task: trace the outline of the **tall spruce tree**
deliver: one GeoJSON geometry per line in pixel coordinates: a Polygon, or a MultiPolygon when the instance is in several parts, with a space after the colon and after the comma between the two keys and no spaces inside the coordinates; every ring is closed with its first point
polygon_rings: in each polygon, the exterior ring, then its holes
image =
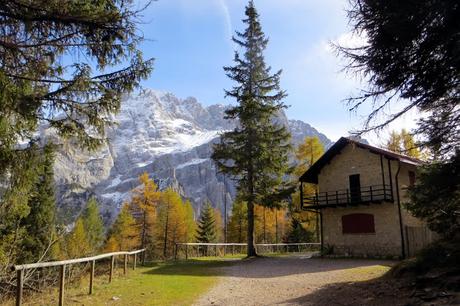
{"type": "Polygon", "coordinates": [[[48,144],[42,149],[38,149],[42,152],[37,172],[38,176],[31,194],[28,204],[30,208],[29,214],[21,222],[25,230],[20,254],[19,262],[33,262],[45,259],[50,253],[55,230],[55,208],[56,210],[54,187],[54,152],[53,145],[48,144]]]}
{"type": "Polygon", "coordinates": [[[214,211],[212,207],[209,202],[205,202],[202,213],[198,222],[197,233],[196,240],[200,243],[210,243],[216,241],[216,228],[214,216],[214,211]]]}
{"type": "Polygon", "coordinates": [[[224,67],[225,74],[237,84],[230,90],[226,91],[226,96],[236,99],[238,105],[227,110],[225,119],[236,120],[240,123],[234,130],[223,134],[220,142],[214,146],[213,158],[222,172],[232,175],[238,182],[238,189],[242,198],[247,204],[248,233],[247,237],[248,243],[247,256],[257,256],[254,244],[254,205],[258,203],[264,205],[275,205],[293,191],[283,181],[283,177],[288,171],[288,152],[290,151],[289,134],[286,127],[276,123],[276,117],[286,106],[281,102],[286,96],[285,91],[280,90],[280,79],[281,71],[271,74],[271,67],[266,65],[263,53],[267,46],[268,41],[263,32],[259,20],[259,16],[253,2],[249,1],[245,13],[247,18],[243,20],[247,27],[244,32],[237,32],[233,40],[241,49],[242,56],[236,51],[234,59],[235,65],[231,67],[224,67]]]}

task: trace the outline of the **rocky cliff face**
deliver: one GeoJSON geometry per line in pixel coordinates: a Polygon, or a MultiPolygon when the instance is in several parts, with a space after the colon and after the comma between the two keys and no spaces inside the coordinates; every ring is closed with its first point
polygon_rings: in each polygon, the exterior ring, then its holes
{"type": "MultiPolygon", "coordinates": [[[[213,105],[204,108],[195,98],[180,99],[171,94],[150,90],[146,90],[136,96],[126,96],[120,112],[113,120],[118,124],[108,130],[109,143],[95,153],[85,152],[77,149],[71,141],[60,142],[60,149],[56,157],[55,174],[59,211],[65,222],[70,222],[80,213],[89,197],[94,196],[101,202],[104,215],[108,221],[113,219],[123,202],[130,199],[130,190],[138,186],[138,177],[145,172],[155,179],[161,189],[171,186],[177,190],[185,197],[191,199],[197,213],[205,200],[209,200],[216,207],[223,208],[226,201],[229,209],[236,192],[234,182],[218,173],[214,163],[210,158],[213,142],[217,141],[220,133],[233,128],[235,123],[223,119],[225,105],[213,105]]],[[[293,138],[293,143],[297,144],[307,136],[318,136],[325,145],[330,145],[330,140],[306,123],[296,120],[288,120],[283,112],[278,118],[290,128],[293,138]]],[[[43,126],[41,134],[58,142],[52,131],[43,126]]]]}

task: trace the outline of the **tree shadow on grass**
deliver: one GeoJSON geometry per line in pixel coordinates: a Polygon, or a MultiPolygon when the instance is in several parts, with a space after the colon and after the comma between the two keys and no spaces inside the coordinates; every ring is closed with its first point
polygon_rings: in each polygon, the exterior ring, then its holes
{"type": "Polygon", "coordinates": [[[223,275],[231,277],[250,278],[270,278],[301,274],[311,274],[339,270],[344,270],[362,267],[370,267],[378,265],[383,266],[392,266],[396,263],[392,261],[353,259],[325,259],[313,258],[291,257],[260,257],[240,260],[227,261],[223,260],[198,260],[194,259],[172,263],[167,263],[156,267],[143,273],[162,275],[189,275],[198,276],[223,275]]]}

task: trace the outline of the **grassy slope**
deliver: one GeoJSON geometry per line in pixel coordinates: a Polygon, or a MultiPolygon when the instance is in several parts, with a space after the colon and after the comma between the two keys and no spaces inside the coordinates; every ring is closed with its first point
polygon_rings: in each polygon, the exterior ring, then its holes
{"type": "MultiPolygon", "coordinates": [[[[220,273],[218,268],[231,265],[231,261],[208,259],[190,260],[186,262],[152,264],[146,267],[139,267],[134,271],[129,269],[127,278],[119,273],[123,272],[118,267],[118,272],[111,284],[107,282],[108,276],[100,276],[96,277],[93,295],[89,296],[87,292],[88,288],[88,279],[83,279],[79,284],[67,285],[65,293],[65,305],[72,305],[189,305],[203,293],[215,284],[220,273]]],[[[58,290],[54,290],[48,294],[39,295],[25,301],[25,305],[57,305],[58,290]]]]}

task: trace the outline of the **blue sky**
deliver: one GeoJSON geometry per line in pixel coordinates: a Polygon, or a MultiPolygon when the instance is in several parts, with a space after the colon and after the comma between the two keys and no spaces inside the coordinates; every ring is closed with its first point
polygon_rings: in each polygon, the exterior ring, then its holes
{"type": "MultiPolygon", "coordinates": [[[[270,41],[266,54],[266,61],[274,70],[283,69],[281,85],[290,94],[284,102],[291,107],[287,110],[288,118],[304,120],[334,140],[361,126],[363,115],[367,113],[368,107],[357,114],[349,113],[343,100],[364,87],[357,79],[341,71],[345,62],[336,56],[330,46],[330,41],[337,41],[348,44],[355,44],[361,40],[351,36],[345,9],[348,4],[348,0],[254,0],[259,12],[263,29],[270,41]]],[[[206,105],[218,103],[228,104],[233,101],[224,98],[224,88],[230,88],[232,83],[224,74],[222,67],[232,64],[234,46],[230,39],[235,30],[243,30],[242,21],[247,0],[160,0],[155,2],[143,13],[144,17],[141,29],[148,40],[142,44],[141,48],[146,57],[156,57],[155,70],[149,79],[143,83],[144,87],[168,91],[182,98],[193,96],[206,105]]],[[[393,128],[413,127],[413,116],[407,116],[394,125],[393,128]]],[[[381,135],[377,138],[368,135],[374,144],[386,136],[381,135]]]]}

